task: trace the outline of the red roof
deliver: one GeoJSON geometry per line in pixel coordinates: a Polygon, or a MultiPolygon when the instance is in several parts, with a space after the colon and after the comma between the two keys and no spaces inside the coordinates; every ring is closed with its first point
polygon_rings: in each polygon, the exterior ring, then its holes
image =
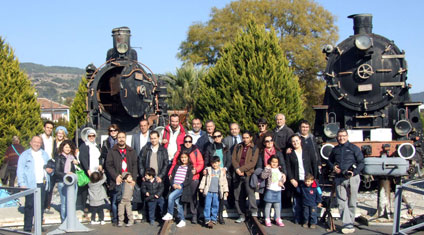
{"type": "Polygon", "coordinates": [[[41,109],[69,109],[69,107],[65,105],[63,105],[53,101],[46,98],[37,98],[37,101],[40,105],[41,109]]]}

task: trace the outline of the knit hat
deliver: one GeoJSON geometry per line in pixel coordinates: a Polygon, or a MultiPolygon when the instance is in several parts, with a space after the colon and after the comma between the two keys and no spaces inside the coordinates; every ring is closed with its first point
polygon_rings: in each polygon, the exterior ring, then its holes
{"type": "Polygon", "coordinates": [[[63,130],[67,136],[68,134],[68,133],[67,129],[63,126],[58,126],[55,131],[56,134],[59,130],[63,130]]]}

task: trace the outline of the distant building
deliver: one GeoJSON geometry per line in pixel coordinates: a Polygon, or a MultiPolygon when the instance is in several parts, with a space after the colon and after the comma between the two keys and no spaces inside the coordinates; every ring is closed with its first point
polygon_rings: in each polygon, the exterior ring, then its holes
{"type": "Polygon", "coordinates": [[[67,121],[69,121],[70,114],[70,110],[68,106],[60,104],[46,98],[37,98],[37,102],[40,104],[41,112],[41,118],[47,119],[52,121],[55,122],[59,121],[59,119],[63,118],[67,121]]]}

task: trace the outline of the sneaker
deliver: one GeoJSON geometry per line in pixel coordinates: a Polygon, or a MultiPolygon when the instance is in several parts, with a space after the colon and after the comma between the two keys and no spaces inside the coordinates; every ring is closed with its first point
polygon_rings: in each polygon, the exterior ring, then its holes
{"type": "Polygon", "coordinates": [[[123,223],[122,222],[118,222],[117,226],[119,227],[123,227],[123,223]]]}
{"type": "Polygon", "coordinates": [[[105,225],[107,223],[104,221],[100,221],[100,225],[105,225]]]}
{"type": "Polygon", "coordinates": [[[212,221],[212,222],[215,226],[217,223],[217,221],[212,221]]]}
{"type": "Polygon", "coordinates": [[[257,217],[258,216],[258,212],[252,212],[251,216],[253,217],[257,217]]]}
{"type": "Polygon", "coordinates": [[[205,226],[208,226],[209,222],[210,222],[212,221],[208,220],[206,221],[205,222],[205,226]]]}
{"type": "Polygon", "coordinates": [[[348,234],[356,232],[355,231],[355,229],[353,228],[344,228],[340,231],[344,234],[348,234]]]}
{"type": "Polygon", "coordinates": [[[128,222],[126,225],[126,227],[130,227],[134,225],[134,223],[132,222],[128,222]]]}
{"type": "Polygon", "coordinates": [[[311,224],[310,227],[312,229],[316,229],[316,225],[315,224],[311,224]]]}
{"type": "Polygon", "coordinates": [[[308,228],[308,224],[303,224],[302,227],[304,228],[308,228]]]}
{"type": "Polygon", "coordinates": [[[98,221],[94,221],[94,220],[89,223],[92,225],[97,225],[101,223],[98,221]]]}
{"type": "Polygon", "coordinates": [[[244,215],[242,215],[234,222],[237,223],[242,223],[246,220],[245,219],[244,215]]]}
{"type": "Polygon", "coordinates": [[[168,221],[166,220],[172,220],[173,218],[173,217],[170,213],[166,213],[168,214],[164,214],[166,215],[162,217],[162,220],[168,221]]]}
{"type": "Polygon", "coordinates": [[[271,221],[268,217],[266,220],[265,218],[265,224],[267,227],[271,227],[272,226],[271,221]]]}
{"type": "Polygon", "coordinates": [[[187,226],[186,225],[186,222],[183,220],[181,220],[176,226],[180,228],[183,227],[187,226]]]}
{"type": "Polygon", "coordinates": [[[283,223],[281,218],[277,218],[276,221],[277,226],[282,227],[286,226],[283,224],[285,223],[283,223]]]}

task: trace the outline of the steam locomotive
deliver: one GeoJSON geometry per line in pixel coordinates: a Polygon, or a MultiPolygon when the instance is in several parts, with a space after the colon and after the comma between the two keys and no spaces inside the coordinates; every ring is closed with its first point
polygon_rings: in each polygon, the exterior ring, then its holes
{"type": "MultiPolygon", "coordinates": [[[[107,136],[107,128],[112,124],[117,124],[121,130],[130,134],[138,131],[139,120],[146,119],[155,126],[165,126],[165,120],[167,120],[167,104],[165,101],[167,97],[167,92],[165,82],[162,76],[155,75],[148,67],[137,61],[137,52],[130,46],[130,29],[127,27],[120,27],[112,29],[113,44],[113,48],[108,50],[105,63],[97,69],[92,63],[86,67],[86,72],[88,80],[88,97],[87,101],[88,123],[85,125],[96,130],[99,136],[107,136]]],[[[83,130],[80,137],[84,137],[84,132],[83,130]]]]}
{"type": "Polygon", "coordinates": [[[405,53],[396,46],[393,41],[372,32],[372,14],[357,14],[347,17],[353,19],[354,25],[354,35],[346,39],[336,46],[326,45],[323,50],[327,59],[327,65],[324,75],[326,82],[326,88],[323,104],[314,106],[316,114],[314,134],[322,144],[321,156],[327,160],[331,150],[337,143],[336,138],[338,129],[343,128],[348,130],[350,141],[360,147],[365,157],[365,175],[380,176],[393,176],[414,175],[418,165],[422,165],[422,142],[423,132],[419,112],[420,102],[412,102],[409,93],[411,85],[406,83],[407,77],[407,63],[405,59],[405,53]]]}

